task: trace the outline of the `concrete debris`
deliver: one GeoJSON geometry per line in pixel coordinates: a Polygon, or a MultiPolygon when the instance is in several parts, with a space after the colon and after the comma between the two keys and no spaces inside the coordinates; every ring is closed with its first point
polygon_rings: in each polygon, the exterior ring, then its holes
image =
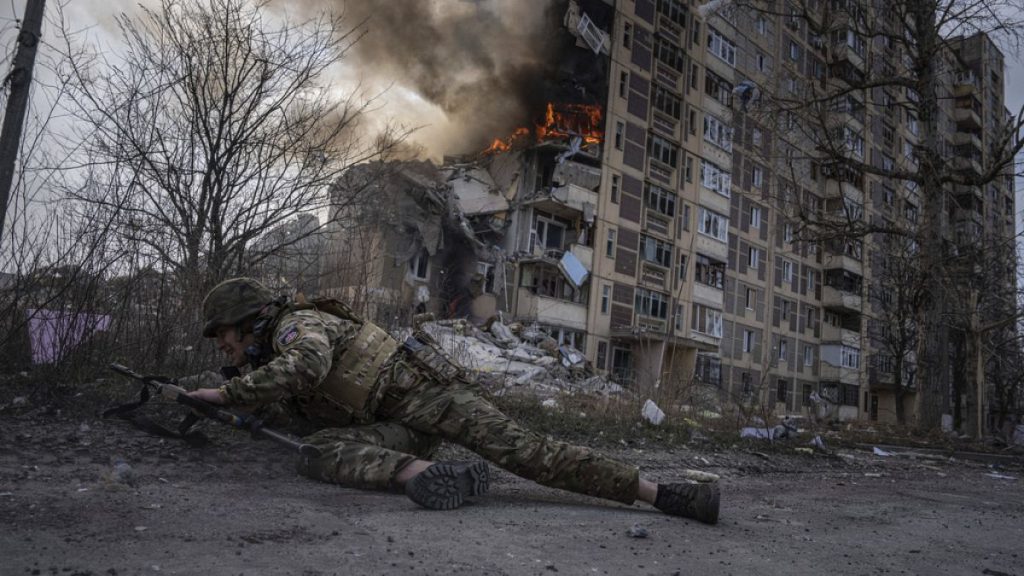
{"type": "Polygon", "coordinates": [[[883,450],[877,447],[873,447],[873,452],[876,456],[885,457],[893,456],[893,453],[883,450]]]}
{"type": "Polygon", "coordinates": [[[665,419],[665,414],[651,399],[647,399],[642,408],[642,415],[644,419],[653,425],[657,426],[663,423],[665,419]]]}
{"type": "Polygon", "coordinates": [[[545,408],[554,409],[558,407],[558,403],[554,398],[550,398],[543,401],[542,404],[545,408]]]}
{"type": "Polygon", "coordinates": [[[684,469],[681,475],[683,478],[700,483],[710,483],[717,482],[721,479],[719,475],[699,470],[691,469],[684,469]]]}
{"type": "Polygon", "coordinates": [[[23,396],[18,396],[20,397],[16,397],[12,400],[11,407],[23,407],[28,405],[28,398],[23,396]]]}
{"type": "Polygon", "coordinates": [[[1010,480],[1012,481],[1017,479],[1016,477],[1002,474],[993,472],[985,475],[995,479],[1010,480]]]}
{"type": "Polygon", "coordinates": [[[581,288],[586,281],[589,275],[588,271],[575,255],[568,251],[565,251],[558,263],[559,268],[563,273],[573,284],[577,289],[581,288]]]}
{"type": "Polygon", "coordinates": [[[630,527],[627,531],[627,535],[633,538],[646,538],[649,536],[649,532],[647,528],[638,523],[637,523],[630,527]]]}
{"type": "Polygon", "coordinates": [[[484,384],[496,389],[498,396],[512,389],[526,389],[542,397],[550,397],[563,393],[609,396],[623,394],[624,388],[595,373],[583,354],[571,346],[560,345],[536,326],[506,325],[496,317],[491,319],[486,330],[464,321],[425,321],[419,327],[436,341],[441,349],[484,384]],[[536,338],[535,344],[521,336],[536,338]]]}
{"type": "Polygon", "coordinates": [[[824,441],[820,435],[816,435],[811,441],[810,443],[814,448],[822,451],[826,451],[827,449],[826,445],[824,441]]]}
{"type": "Polygon", "coordinates": [[[757,427],[743,427],[740,432],[740,438],[748,438],[771,439],[773,438],[774,430],[772,429],[757,427]]]}

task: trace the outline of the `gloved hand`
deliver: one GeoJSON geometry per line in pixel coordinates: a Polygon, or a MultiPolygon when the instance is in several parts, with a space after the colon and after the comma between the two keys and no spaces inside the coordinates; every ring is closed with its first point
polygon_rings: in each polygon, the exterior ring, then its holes
{"type": "Polygon", "coordinates": [[[217,388],[223,385],[225,381],[221,374],[210,370],[206,370],[197,374],[181,377],[176,380],[177,385],[187,390],[194,390],[202,388],[217,388]]]}

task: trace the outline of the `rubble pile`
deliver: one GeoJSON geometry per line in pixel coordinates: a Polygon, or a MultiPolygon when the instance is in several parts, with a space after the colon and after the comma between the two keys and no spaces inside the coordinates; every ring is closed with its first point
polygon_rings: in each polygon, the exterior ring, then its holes
{"type": "Polygon", "coordinates": [[[449,356],[476,376],[478,381],[498,395],[516,391],[528,391],[540,397],[549,398],[561,393],[579,393],[607,396],[624,394],[625,390],[619,385],[597,374],[581,352],[569,346],[561,345],[534,325],[525,325],[518,323],[504,324],[499,318],[492,318],[481,328],[463,319],[425,322],[419,327],[436,341],[449,356]]]}

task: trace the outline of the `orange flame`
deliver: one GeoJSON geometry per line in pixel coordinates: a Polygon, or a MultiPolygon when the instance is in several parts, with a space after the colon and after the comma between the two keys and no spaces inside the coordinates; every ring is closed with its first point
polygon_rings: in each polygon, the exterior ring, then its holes
{"type": "MultiPolygon", "coordinates": [[[[602,117],[602,108],[598,105],[576,104],[562,104],[548,103],[543,124],[537,124],[533,130],[537,142],[557,138],[581,137],[585,145],[600,144],[603,140],[602,117]]],[[[527,139],[531,132],[527,127],[519,127],[505,139],[495,138],[491,145],[482,152],[486,155],[504,152],[527,139]]]]}

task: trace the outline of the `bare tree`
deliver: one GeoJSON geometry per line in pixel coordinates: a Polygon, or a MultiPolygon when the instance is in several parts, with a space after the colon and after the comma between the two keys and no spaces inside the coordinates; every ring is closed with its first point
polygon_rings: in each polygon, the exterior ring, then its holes
{"type": "Polygon", "coordinates": [[[324,224],[296,227],[301,233],[274,236],[257,243],[266,233],[306,213],[320,218],[338,213],[338,205],[357,201],[362,190],[343,196],[329,190],[346,167],[385,155],[402,137],[392,130],[369,140],[361,134],[360,121],[373,101],[356,92],[340,97],[327,81],[359,36],[336,16],[326,14],[301,24],[279,19],[261,3],[253,5],[242,0],[163,0],[157,8],[142,8],[139,18],[123,14],[117,18],[122,44],[120,59],[95,54],[90,58],[75,56],[75,38],[65,29],[66,78],[74,88],[75,115],[84,125],[67,194],[83,204],[98,207],[115,223],[113,233],[143,249],[161,268],[173,273],[196,295],[219,279],[248,270],[283,249],[323,230],[324,224]]]}
{"type": "MultiPolygon", "coordinates": [[[[762,73],[736,82],[740,113],[736,115],[736,128],[745,139],[756,129],[775,133],[779,138],[763,137],[755,155],[778,179],[770,193],[780,210],[795,221],[798,239],[815,242],[833,240],[856,249],[861,241],[896,235],[914,241],[924,294],[917,301],[920,336],[919,418],[925,428],[937,427],[940,415],[949,410],[950,383],[954,369],[949,361],[950,326],[957,307],[963,304],[950,283],[957,215],[978,211],[991,185],[1002,191],[996,207],[1003,210],[1002,196],[1009,194],[1012,213],[1012,178],[1015,156],[1020,150],[1024,110],[1012,115],[994,105],[1002,96],[981,102],[981,94],[1003,83],[970,74],[973,66],[986,66],[995,61],[993,41],[1012,48],[1020,44],[1024,3],[1017,0],[903,0],[882,2],[866,0],[739,0],[727,3],[732,15],[750,19],[766,16],[779,27],[773,31],[784,50],[779,62],[767,61],[762,73]]],[[[996,229],[981,236],[1005,235],[1004,229],[996,229]]]]}

